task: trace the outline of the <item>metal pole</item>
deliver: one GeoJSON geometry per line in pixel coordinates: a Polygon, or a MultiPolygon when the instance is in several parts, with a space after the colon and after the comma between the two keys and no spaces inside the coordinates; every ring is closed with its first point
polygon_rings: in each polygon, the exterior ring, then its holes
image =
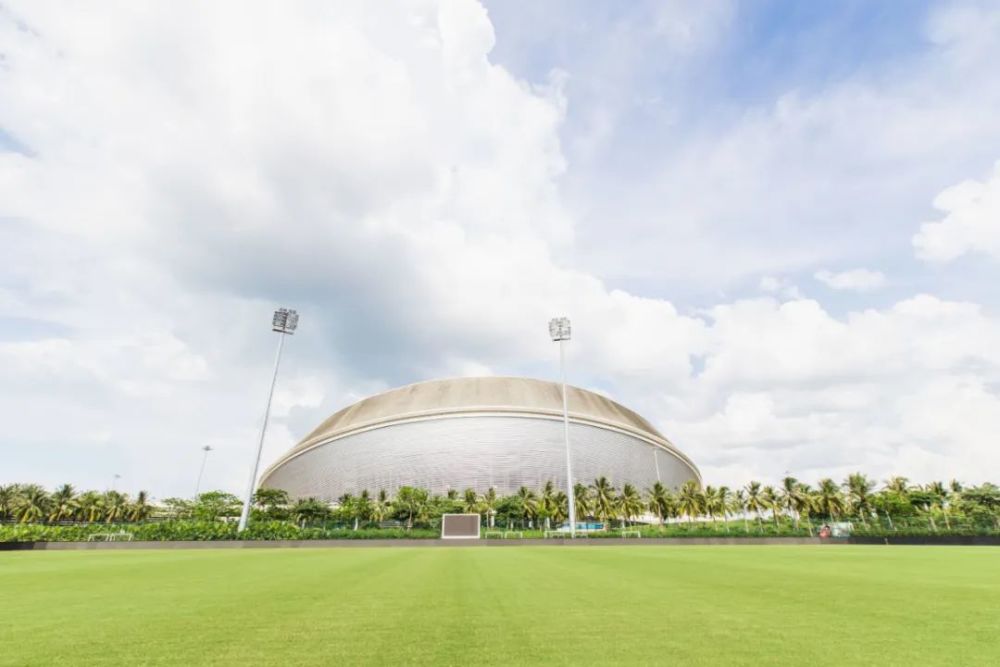
{"type": "Polygon", "coordinates": [[[238,532],[243,532],[246,528],[249,516],[264,440],[268,423],[270,409],[278,371],[285,333],[279,332],[279,339],[271,381],[258,445],[246,494],[238,528],[238,532]]]}
{"type": "Polygon", "coordinates": [[[562,391],[564,426],[564,437],[566,452],[567,480],[567,492],[570,527],[571,538],[575,538],[575,526],[576,522],[575,511],[575,502],[571,462],[571,456],[569,435],[568,404],[566,384],[564,340],[559,340],[560,360],[560,369],[562,384],[562,391]]]}
{"type": "Polygon", "coordinates": [[[197,479],[194,497],[196,501],[197,500],[204,471],[206,466],[208,453],[213,450],[211,447],[206,445],[206,446],[202,448],[204,452],[203,458],[200,469],[197,479]]]}

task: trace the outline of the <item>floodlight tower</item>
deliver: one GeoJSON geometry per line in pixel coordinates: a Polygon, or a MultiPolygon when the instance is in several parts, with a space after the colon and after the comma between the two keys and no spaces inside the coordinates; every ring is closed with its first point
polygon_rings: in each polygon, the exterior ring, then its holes
{"type": "Polygon", "coordinates": [[[571,454],[569,436],[568,403],[566,385],[565,360],[565,342],[571,339],[571,329],[570,320],[564,316],[549,320],[549,331],[552,341],[559,344],[564,428],[564,438],[566,453],[567,483],[568,515],[570,523],[571,538],[575,538],[575,529],[576,525],[574,489],[572,473],[571,454]]]}
{"type": "Polygon", "coordinates": [[[244,531],[248,522],[253,493],[255,488],[261,454],[268,423],[270,409],[279,366],[284,339],[286,335],[292,335],[297,327],[298,315],[295,310],[280,308],[274,312],[272,323],[272,331],[279,333],[279,339],[271,381],[258,445],[252,467],[250,477],[238,528],[239,532],[244,531]]]}
{"type": "Polygon", "coordinates": [[[206,445],[200,449],[204,452],[199,473],[197,479],[194,497],[197,500],[203,475],[207,461],[208,453],[214,449],[208,445],[206,445]]]}

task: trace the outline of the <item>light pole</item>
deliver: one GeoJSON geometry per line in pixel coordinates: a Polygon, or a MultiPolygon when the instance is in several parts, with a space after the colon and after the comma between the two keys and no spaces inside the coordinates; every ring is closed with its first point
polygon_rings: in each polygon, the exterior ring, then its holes
{"type": "Polygon", "coordinates": [[[567,482],[568,513],[569,517],[571,538],[575,538],[575,503],[571,461],[571,454],[569,436],[568,403],[566,385],[565,360],[565,342],[570,340],[571,334],[570,320],[564,316],[549,320],[549,331],[552,341],[559,343],[560,359],[560,369],[562,392],[564,435],[566,454],[567,482]]]}
{"type": "Polygon", "coordinates": [[[116,473],[114,474],[113,475],[112,482],[110,488],[111,492],[117,490],[115,489],[117,481],[121,478],[121,474],[116,473]]]}
{"type": "Polygon", "coordinates": [[[195,501],[197,501],[198,495],[200,490],[200,486],[205,468],[207,460],[208,453],[213,450],[209,445],[205,445],[202,449],[204,453],[199,473],[197,479],[194,497],[195,501]]]}
{"type": "Polygon", "coordinates": [[[248,520],[265,436],[268,423],[269,414],[281,356],[285,335],[292,335],[297,327],[298,315],[295,310],[281,308],[275,311],[272,321],[272,331],[279,333],[279,339],[271,381],[259,440],[253,464],[239,524],[237,531],[241,532],[245,530],[248,520]]]}

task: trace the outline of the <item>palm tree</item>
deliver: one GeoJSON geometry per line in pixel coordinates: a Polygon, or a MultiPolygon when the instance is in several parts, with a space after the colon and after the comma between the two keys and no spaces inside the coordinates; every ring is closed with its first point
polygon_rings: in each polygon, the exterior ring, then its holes
{"type": "Polygon", "coordinates": [[[479,512],[479,499],[474,489],[468,488],[463,492],[462,503],[462,512],[469,514],[479,512]]]}
{"type": "Polygon", "coordinates": [[[743,518],[746,533],[749,533],[749,527],[747,517],[747,497],[745,489],[737,489],[734,494],[731,507],[734,513],[739,513],[743,518]]]}
{"type": "Polygon", "coordinates": [[[51,501],[48,495],[42,487],[34,484],[29,484],[20,488],[19,498],[15,510],[17,519],[22,523],[30,523],[42,521],[48,514],[51,501]]]}
{"type": "Polygon", "coordinates": [[[847,499],[853,512],[857,514],[864,525],[868,525],[865,516],[872,511],[872,495],[875,485],[867,476],[858,472],[849,475],[842,485],[847,493],[847,499]]]}
{"type": "Polygon", "coordinates": [[[787,512],[793,516],[795,528],[798,528],[803,511],[807,506],[809,502],[808,494],[804,485],[799,482],[794,477],[786,476],[782,481],[782,486],[780,490],[781,499],[781,507],[787,512]]]}
{"type": "Polygon", "coordinates": [[[834,520],[843,512],[844,506],[844,500],[836,483],[832,479],[827,478],[820,480],[818,489],[815,498],[817,510],[822,514],[827,516],[834,520]]]}
{"type": "Polygon", "coordinates": [[[617,496],[615,488],[606,477],[602,476],[595,480],[592,486],[593,496],[593,507],[597,518],[604,522],[606,528],[610,527],[611,521],[616,517],[617,511],[617,496]]]}
{"type": "Polygon", "coordinates": [[[449,500],[454,501],[458,500],[458,490],[456,489],[449,488],[446,493],[446,498],[449,500]]]}
{"type": "Polygon", "coordinates": [[[578,520],[586,517],[593,516],[593,506],[589,488],[584,484],[577,482],[573,486],[574,496],[574,505],[575,515],[578,520]]]}
{"type": "Polygon", "coordinates": [[[388,500],[388,495],[385,489],[380,489],[375,499],[372,504],[371,513],[371,520],[377,523],[381,523],[385,518],[388,513],[390,504],[388,500]]]}
{"type": "Polygon", "coordinates": [[[813,528],[810,516],[815,508],[815,495],[809,485],[804,483],[799,483],[798,486],[799,493],[795,500],[795,510],[796,514],[800,519],[804,519],[810,536],[813,536],[813,528]]]}
{"type": "Polygon", "coordinates": [[[103,513],[103,504],[101,495],[95,491],[86,491],[77,498],[78,508],[78,515],[84,521],[92,523],[98,521],[103,513]]]}
{"type": "Polygon", "coordinates": [[[531,528],[531,520],[537,515],[538,509],[538,500],[536,494],[525,486],[520,486],[516,495],[520,503],[522,515],[522,528],[526,521],[531,528]]]}
{"type": "Polygon", "coordinates": [[[348,492],[341,495],[337,501],[339,508],[339,512],[341,519],[352,523],[355,531],[357,528],[357,505],[355,497],[348,492]]]}
{"type": "Polygon", "coordinates": [[[556,488],[553,480],[548,480],[543,487],[540,495],[539,508],[540,512],[544,515],[546,524],[546,529],[551,529],[551,521],[553,517],[557,512],[558,501],[556,488]]]}
{"type": "Polygon", "coordinates": [[[427,490],[408,486],[404,486],[399,489],[395,500],[397,511],[405,515],[407,519],[406,525],[407,529],[411,529],[415,518],[419,520],[426,515],[429,497],[427,490]]]}
{"type": "Polygon", "coordinates": [[[554,494],[553,504],[550,515],[553,522],[560,524],[568,519],[568,500],[565,492],[559,490],[554,494]]]}
{"type": "Polygon", "coordinates": [[[500,500],[494,487],[490,487],[480,498],[480,505],[482,509],[487,515],[490,529],[494,527],[497,506],[500,500]]]}
{"type": "Polygon", "coordinates": [[[110,523],[122,521],[126,518],[129,506],[129,502],[127,494],[112,490],[106,492],[102,499],[105,523],[110,523]]]}
{"type": "Polygon", "coordinates": [[[778,526],[778,513],[781,507],[781,499],[773,486],[765,486],[760,495],[761,501],[764,507],[771,510],[774,523],[778,526]]]}
{"type": "Polygon", "coordinates": [[[627,483],[623,486],[621,494],[618,499],[618,503],[619,511],[623,521],[623,527],[635,517],[642,513],[644,506],[640,495],[634,485],[627,483]]]}
{"type": "Polygon", "coordinates": [[[360,520],[366,522],[371,520],[373,505],[371,495],[367,489],[363,489],[355,502],[355,507],[354,530],[358,529],[360,520]]]}
{"type": "Polygon", "coordinates": [[[55,522],[71,519],[76,513],[78,509],[75,491],[71,484],[64,484],[56,489],[51,495],[51,505],[49,513],[48,520],[55,522]]]}
{"type": "Polygon", "coordinates": [[[909,481],[906,477],[898,476],[893,476],[888,479],[885,484],[885,489],[889,491],[894,492],[900,495],[906,495],[909,489],[909,481]]]}
{"type": "Polygon", "coordinates": [[[939,481],[935,481],[926,486],[926,490],[932,494],[936,499],[934,504],[941,512],[946,524],[946,528],[950,531],[950,522],[949,511],[951,503],[950,501],[952,494],[943,482],[939,481]]]}
{"type": "Polygon", "coordinates": [[[704,497],[698,484],[695,480],[687,480],[681,487],[678,497],[678,509],[682,514],[687,516],[689,524],[692,523],[695,516],[700,516],[703,508],[704,501],[704,497]]]}
{"type": "Polygon", "coordinates": [[[16,508],[20,494],[20,487],[16,484],[10,484],[5,486],[0,486],[0,520],[12,518],[15,516],[16,508]]]}
{"type": "Polygon", "coordinates": [[[649,511],[658,517],[661,527],[664,523],[665,519],[671,515],[674,505],[674,500],[672,494],[661,482],[657,481],[651,488],[647,490],[648,505],[649,511]]]}
{"type": "Polygon", "coordinates": [[[137,522],[145,521],[150,515],[153,509],[148,500],[148,493],[142,489],[137,495],[135,500],[128,508],[127,513],[127,517],[130,521],[137,522]]]}
{"type": "Polygon", "coordinates": [[[761,487],[761,483],[757,481],[751,481],[746,487],[746,510],[754,513],[758,521],[759,526],[762,530],[762,524],[761,513],[766,506],[762,496],[761,487]]]}
{"type": "Polygon", "coordinates": [[[708,485],[704,488],[703,494],[704,500],[702,508],[712,521],[714,525],[716,521],[716,512],[718,500],[715,487],[708,485]]]}
{"type": "Polygon", "coordinates": [[[732,493],[728,486],[720,486],[716,491],[716,511],[722,514],[724,522],[725,531],[729,533],[728,516],[730,510],[732,499],[732,493]]]}

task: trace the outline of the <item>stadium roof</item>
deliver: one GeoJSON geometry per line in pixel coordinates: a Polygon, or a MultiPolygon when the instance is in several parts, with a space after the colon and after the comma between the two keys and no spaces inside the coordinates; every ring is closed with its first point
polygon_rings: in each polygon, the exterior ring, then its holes
{"type": "MultiPolygon", "coordinates": [[[[350,433],[400,421],[438,416],[460,416],[467,413],[527,413],[542,416],[562,416],[561,386],[557,383],[520,377],[468,377],[426,381],[394,389],[362,400],[333,414],[302,440],[289,454],[305,449],[319,442],[334,439],[350,433]]],[[[674,446],[645,419],[633,411],[599,394],[567,385],[570,420],[580,422],[590,422],[631,432],[675,450],[674,446]]]]}

